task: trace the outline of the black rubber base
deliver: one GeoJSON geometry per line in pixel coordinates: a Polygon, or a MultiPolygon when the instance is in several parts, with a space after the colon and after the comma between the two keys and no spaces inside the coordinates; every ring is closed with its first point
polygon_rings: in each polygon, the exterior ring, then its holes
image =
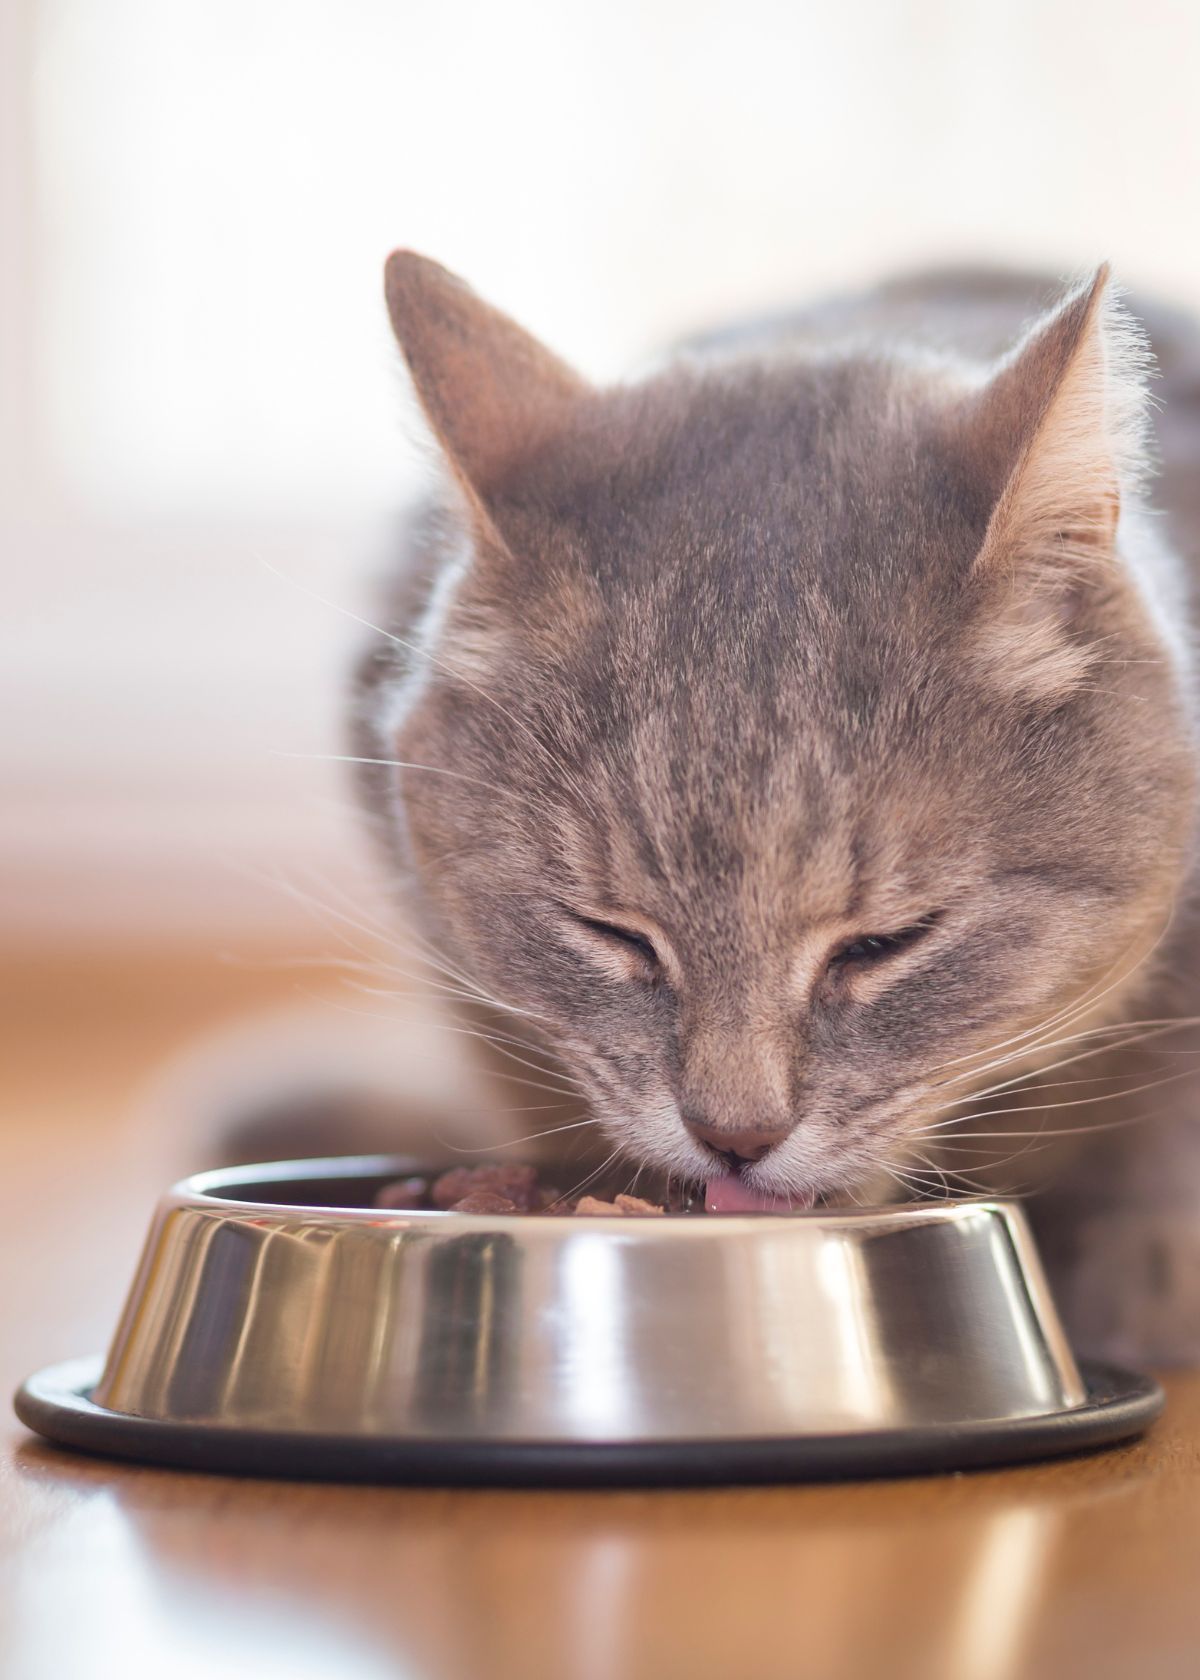
{"type": "Polygon", "coordinates": [[[671,1440],[631,1443],[480,1442],[281,1432],[155,1421],[106,1410],[89,1399],[102,1362],[88,1358],[52,1367],[31,1378],[14,1397],[17,1415],[26,1426],[56,1444],[100,1455],[183,1469],[299,1479],[446,1485],[685,1485],[780,1482],[947,1472],[1016,1463],[1108,1446],[1140,1433],[1162,1412],[1163,1392],[1154,1380],[1094,1362],[1081,1365],[1090,1398],[1081,1408],[1044,1416],[885,1431],[724,1440],[671,1440]]]}

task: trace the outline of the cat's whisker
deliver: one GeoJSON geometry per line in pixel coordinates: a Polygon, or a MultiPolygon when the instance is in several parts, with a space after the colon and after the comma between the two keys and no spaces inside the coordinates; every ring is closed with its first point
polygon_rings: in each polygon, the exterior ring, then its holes
{"type": "Polygon", "coordinates": [[[530,1059],[529,1055],[517,1054],[517,1050],[527,1051],[531,1048],[522,1040],[477,1029],[473,1034],[508,1060],[555,1083],[555,1089],[565,1087],[576,1095],[586,1095],[585,1083],[560,1067],[554,1066],[547,1067],[544,1063],[530,1059]]]}
{"type": "Polygon", "coordinates": [[[552,1202],[546,1210],[548,1212],[562,1203],[577,1198],[608,1169],[621,1153],[621,1146],[617,1145],[606,1158],[571,1189],[552,1202]]]}
{"type": "MultiPolygon", "coordinates": [[[[389,972],[398,978],[407,979],[434,994],[439,999],[475,1005],[488,1004],[489,1000],[476,993],[443,981],[438,981],[393,967],[389,972]]],[[[383,986],[375,986],[359,981],[354,981],[351,988],[360,995],[382,999],[410,999],[415,995],[410,991],[383,986]]],[[[525,1015],[525,1011],[511,1011],[518,1018],[525,1015]]]]}
{"type": "MultiPolygon", "coordinates": [[[[491,1154],[532,1142],[539,1142],[557,1135],[601,1124],[595,1117],[585,1117],[520,1137],[476,1146],[461,1146],[452,1144],[444,1138],[439,1137],[437,1141],[444,1148],[460,1154],[491,1154]]],[[[528,1110],[512,1110],[514,1114],[528,1110]]]]}
{"type": "Polygon", "coordinates": [[[381,965],[365,957],[355,958],[332,952],[326,955],[283,955],[272,957],[251,956],[235,951],[218,952],[218,959],[224,966],[248,973],[277,973],[306,972],[327,973],[332,978],[339,978],[345,974],[380,975],[381,965]]]}
{"type": "Polygon", "coordinates": [[[991,1147],[975,1147],[970,1144],[961,1144],[943,1139],[931,1140],[940,1158],[949,1154],[970,1156],[980,1161],[981,1165],[992,1171],[1017,1159],[1042,1152],[1050,1146],[1042,1141],[1042,1133],[1038,1131],[1030,1134],[1029,1140],[1018,1149],[999,1159],[996,1158],[996,1150],[1012,1142],[1012,1135],[1001,1132],[994,1135],[991,1147]]]}
{"type": "MultiPolygon", "coordinates": [[[[442,951],[414,927],[409,924],[401,928],[390,922],[380,924],[377,932],[372,932],[389,953],[395,951],[454,982],[477,993],[485,1001],[491,1001],[497,1009],[507,1007],[501,999],[489,999],[484,991],[462,967],[452,963],[442,951]]],[[[380,955],[375,959],[382,970],[398,972],[394,964],[387,961],[380,955]]]]}
{"type": "Polygon", "coordinates": [[[506,797],[510,791],[477,777],[442,766],[436,766],[410,761],[343,754],[289,751],[273,748],[273,756],[288,759],[341,763],[365,766],[387,767],[408,771],[418,771],[450,777],[457,780],[473,784],[506,797]]]}
{"type": "MultiPolygon", "coordinates": [[[[531,1054],[536,1054],[536,1048],[522,1038],[490,1029],[431,1018],[429,1024],[441,1030],[455,1031],[464,1036],[474,1037],[499,1049],[506,1046],[531,1054]]],[[[368,1019],[407,1021],[411,1025],[411,1019],[375,1011],[352,1009],[345,1005],[339,1006],[334,998],[316,993],[306,993],[301,987],[301,995],[306,995],[319,1002],[343,1008],[344,1012],[356,1014],[368,1019]]],[[[388,992],[373,988],[365,988],[355,983],[348,983],[345,990],[361,995],[395,999],[402,1004],[418,1001],[418,994],[402,991],[388,992]]],[[[526,1064],[534,1070],[553,1077],[578,1083],[564,1070],[531,1061],[526,1064]]],[[[522,1059],[510,1053],[510,1059],[518,1060],[522,1059]]]]}
{"type": "Polygon", "coordinates": [[[596,816],[595,808],[567,764],[553,753],[529,725],[517,717],[494,696],[464,673],[435,655],[428,649],[380,626],[286,573],[260,554],[257,560],[274,576],[314,601],[414,656],[423,659],[455,681],[470,689],[507,719],[542,755],[569,789],[579,798],[584,809],[596,816]]]}
{"type": "MultiPolygon", "coordinates": [[[[969,1175],[966,1169],[957,1167],[948,1162],[943,1165],[932,1162],[918,1152],[918,1159],[923,1159],[943,1177],[965,1186],[972,1195],[994,1195],[996,1191],[994,1182],[982,1181],[969,1175]]],[[[1040,1152],[1046,1147],[1034,1140],[999,1160],[987,1159],[988,1151],[973,1151],[972,1153],[985,1156],[982,1168],[991,1173],[1015,1160],[1040,1152]]],[[[1004,1193],[1008,1195],[1019,1194],[1034,1187],[1032,1183],[1017,1185],[1007,1184],[1004,1193]]],[[[913,1169],[908,1168],[910,1177],[914,1176],[913,1169]]],[[[939,1144],[939,1155],[945,1147],[939,1144]]]]}
{"type": "MultiPolygon", "coordinates": [[[[504,1045],[487,1034],[449,1022],[391,1015],[355,1009],[334,999],[308,993],[312,1001],[360,1018],[383,1021],[395,1026],[408,1026],[457,1034],[478,1039],[493,1046],[499,1055],[504,1055],[535,1072],[545,1072],[537,1064],[525,1061],[514,1055],[504,1045]]],[[[493,1077],[502,1078],[564,1097],[577,1099],[584,1092],[581,1084],[574,1082],[570,1086],[518,1078],[501,1070],[493,1070],[493,1077]]],[[[571,1075],[563,1075],[563,1079],[570,1079],[571,1075]]]]}
{"type": "MultiPolygon", "coordinates": [[[[1134,1125],[1139,1125],[1158,1117],[1162,1110],[1147,1114],[1141,1114],[1110,1122],[1100,1122],[1073,1127],[1052,1129],[1048,1128],[1033,1128],[1022,1130],[1009,1129],[987,1132],[974,1132],[961,1134],[962,1139],[975,1140],[993,1140],[1002,1141],[1028,1137],[1037,1138],[1082,1138],[1105,1132],[1125,1129],[1134,1125]]],[[[920,1136],[919,1132],[912,1135],[920,1136]]]]}
{"type": "MultiPolygon", "coordinates": [[[[456,987],[422,974],[415,974],[392,963],[368,959],[373,970],[411,981],[424,990],[429,990],[450,1001],[482,1006],[516,1018],[540,1021],[545,1018],[532,1011],[509,1004],[476,987],[473,981],[463,976],[462,987],[456,987]]],[[[536,1047],[523,1038],[493,1033],[486,1035],[491,1043],[507,1042],[533,1054],[537,1054],[536,1047]]],[[[361,985],[354,988],[366,995],[405,998],[414,994],[361,985]]],[[[417,960],[458,979],[458,971],[419,952],[413,951],[417,960]]],[[[345,920],[341,913],[329,907],[331,913],[345,920]]]]}
{"type": "MultiPolygon", "coordinates": [[[[1051,1050],[1104,1035],[1112,1040],[1049,1063],[1039,1065],[1009,1079],[978,1090],[970,1090],[939,1105],[943,1108],[977,1100],[1008,1090],[1015,1090],[1026,1084],[1040,1083],[1046,1073],[1100,1055],[1111,1054],[1143,1043],[1156,1041],[1172,1032],[1200,1025],[1200,1017],[1180,1017],[1140,1022],[1128,1022],[1093,1029],[1049,1044],[1044,1048],[1051,1050]],[[1126,1032],[1129,1037],[1117,1037],[1126,1032]],[[1144,1031],[1132,1030],[1145,1027],[1144,1031]]],[[[1067,1083],[1084,1083],[1088,1081],[1056,1082],[1041,1087],[1048,1089],[1067,1083]]],[[[1199,1052],[1177,1052],[1163,1051],[1162,1054],[1186,1054],[1199,1052]]]]}
{"type": "MultiPolygon", "coordinates": [[[[390,976],[411,981],[420,991],[391,991],[356,983],[350,988],[363,994],[413,999],[425,994],[478,1004],[492,1001],[475,994],[433,979],[428,975],[406,970],[373,954],[365,952],[337,930],[329,930],[356,955],[353,959],[333,953],[326,956],[297,956],[266,961],[242,959],[237,953],[224,953],[222,959],[231,966],[255,969],[274,969],[285,972],[296,971],[328,972],[331,977],[353,975],[376,977],[390,976]]],[[[418,961],[429,961],[418,952],[413,952],[418,961]]],[[[514,1043],[525,1044],[524,1040],[512,1039],[514,1043]]]]}
{"type": "MultiPolygon", "coordinates": [[[[395,963],[382,960],[374,961],[364,957],[358,967],[358,972],[371,974],[378,980],[393,979],[409,981],[423,993],[433,992],[475,1004],[486,1003],[486,999],[464,985],[445,979],[434,978],[432,973],[414,972],[395,963]]],[[[419,995],[409,991],[393,990],[379,995],[406,996],[419,995]]],[[[411,959],[420,962],[426,961],[419,952],[414,951],[410,953],[411,959]]]]}
{"type": "Polygon", "coordinates": [[[529,1090],[541,1091],[559,1098],[560,1103],[588,1101],[587,1093],[581,1089],[564,1087],[534,1079],[502,1069],[491,1069],[488,1078],[502,1081],[506,1084],[529,1090]]]}
{"type": "MultiPolygon", "coordinates": [[[[1040,1037],[1049,1029],[1067,1023],[1071,1017],[1077,1018],[1094,1008],[1115,990],[1133,977],[1158,949],[1170,929],[1172,918],[1169,914],[1148,949],[1107,986],[1103,983],[1112,972],[1111,967],[1100,979],[1084,990],[1074,1002],[1055,1012],[1036,1025],[994,1044],[985,1050],[966,1054],[935,1065],[927,1071],[932,1073],[973,1060],[978,1055],[992,1056],[995,1052],[1040,1037]]],[[[983,1067],[974,1069],[966,1076],[971,1077],[1028,1052],[1022,1049],[1011,1058],[1002,1058],[1000,1062],[988,1062],[983,1067]]]]}
{"type": "MultiPolygon", "coordinates": [[[[357,959],[332,955],[325,957],[284,959],[268,965],[283,972],[302,971],[327,972],[331,977],[342,980],[346,989],[363,996],[412,1001],[432,995],[435,1001],[462,1001],[477,1005],[484,1001],[474,994],[442,981],[364,956],[357,959]],[[404,989],[368,983],[391,978],[411,980],[414,986],[404,989]]],[[[525,1044],[524,1039],[512,1038],[514,1044],[525,1044]]]]}
{"type": "MultiPolygon", "coordinates": [[[[248,874],[281,892],[322,917],[332,917],[343,929],[348,928],[372,940],[387,936],[382,924],[364,921],[358,916],[351,916],[335,905],[320,900],[294,883],[253,870],[246,870],[248,874]]],[[[366,955],[338,929],[329,929],[333,936],[338,937],[360,956],[366,955]]],[[[430,962],[427,958],[413,951],[420,961],[430,962]]],[[[381,961],[381,966],[391,969],[395,966],[381,961]]],[[[451,978],[463,978],[452,974],[451,978]]],[[[444,966],[432,963],[433,967],[444,966]]]]}
{"type": "Polygon", "coordinates": [[[1002,1187],[997,1185],[996,1175],[1020,1160],[1030,1162],[1050,1148],[1049,1144],[1031,1140],[1020,1149],[998,1158],[987,1159],[971,1171],[984,1174],[984,1178],[969,1178],[964,1169],[950,1168],[950,1175],[969,1185],[975,1193],[991,1196],[1002,1195],[1007,1198],[1021,1195],[1039,1188],[1037,1177],[1015,1180],[1006,1172],[1002,1187]]]}
{"type": "Polygon", "coordinates": [[[880,1162],[880,1169],[899,1184],[909,1197],[924,1198],[926,1194],[925,1186],[916,1180],[916,1175],[909,1174],[906,1170],[880,1162]]]}
{"type": "MultiPolygon", "coordinates": [[[[934,1088],[945,1089],[955,1085],[965,1085],[971,1087],[966,1094],[967,1101],[975,1088],[972,1084],[981,1074],[1037,1057],[1042,1057],[1066,1046],[1096,1038],[1130,1032],[1137,1027],[1160,1023],[1120,1021],[1103,1023],[1055,1038],[1046,1038],[976,1069],[934,1083],[934,1088]]],[[[1034,1059],[1030,1065],[1011,1078],[1014,1083],[1038,1079],[1047,1068],[1047,1063],[1034,1059]]],[[[1184,1018],[1164,1018],[1160,1024],[1168,1026],[1193,1024],[1184,1018]]],[[[1059,1024],[1074,1025],[1073,1021],[1059,1024]]]]}
{"type": "MultiPolygon", "coordinates": [[[[1061,1130],[1034,1128],[1020,1132],[1004,1130],[994,1132],[963,1134],[966,1138],[1000,1145],[1022,1137],[1032,1140],[1031,1154],[1050,1147],[1050,1140],[1060,1137],[1075,1138],[1151,1124],[1172,1112],[1170,1105],[1160,1106],[1109,1122],[1099,1122],[1093,1125],[1061,1130]]],[[[947,1146],[939,1139],[937,1145],[939,1150],[947,1146]]]]}
{"type": "Polygon", "coordinates": [[[950,1190],[946,1175],[943,1169],[919,1151],[914,1151],[917,1160],[923,1163],[932,1173],[936,1173],[946,1195],[950,1195],[950,1190]]]}
{"type": "Polygon", "coordinates": [[[910,1135],[925,1135],[949,1127],[968,1124],[982,1119],[1034,1112],[1048,1112],[1062,1109],[1096,1105],[1103,1102],[1116,1100],[1177,1083],[1200,1073],[1200,1067],[1190,1067],[1179,1072],[1116,1091],[1080,1098],[978,1111],[959,1117],[952,1116],[914,1130],[910,1135]]]}
{"type": "MultiPolygon", "coordinates": [[[[512,1003],[495,995],[464,970],[449,963],[442,952],[424,937],[414,933],[412,936],[424,950],[410,945],[409,955],[457,984],[460,996],[468,1002],[484,1005],[504,1014],[533,1021],[544,1022],[546,1018],[538,1012],[512,1003]]],[[[415,976],[392,964],[383,964],[387,971],[403,978],[415,979],[419,984],[435,984],[422,976],[415,976]]],[[[387,942],[403,950],[403,944],[392,936],[387,942]]]]}
{"type": "Polygon", "coordinates": [[[342,925],[349,927],[373,940],[379,936],[380,930],[379,925],[371,926],[322,901],[295,882],[245,864],[239,866],[239,872],[249,879],[280,893],[320,917],[331,916],[342,925]]]}
{"type": "MultiPolygon", "coordinates": [[[[1043,1055],[1060,1047],[1104,1034],[1117,1034],[1142,1027],[1196,1024],[1194,1018],[1173,1016],[1103,1021],[1075,1032],[1064,1032],[1057,1036],[1047,1036],[1006,1056],[996,1058],[992,1065],[1001,1066],[1036,1055],[1043,1055]]],[[[977,1078],[989,1069],[985,1065],[932,1083],[942,1088],[965,1083],[977,1078]]],[[[1067,1027],[1074,1026],[1073,1022],[1068,1021],[1059,1024],[1067,1027]]],[[[1028,1071],[1037,1072],[1036,1065],[1028,1071]]]]}
{"type": "MultiPolygon", "coordinates": [[[[532,1020],[545,1020],[538,1012],[523,1009],[488,993],[474,978],[447,964],[442,955],[430,941],[410,930],[411,935],[433,952],[432,956],[416,950],[409,953],[419,961],[457,981],[468,990],[467,1000],[484,1004],[505,1013],[532,1020]]],[[[394,932],[383,924],[363,920],[361,913],[351,916],[333,904],[325,903],[291,883],[276,878],[270,883],[318,913],[334,917],[338,922],[371,939],[383,937],[388,944],[399,945],[394,932]]],[[[380,964],[399,977],[411,979],[421,986],[435,984],[424,976],[414,975],[393,964],[380,964]]],[[[349,896],[343,891],[339,895],[345,903],[349,896]]],[[[351,944],[351,948],[362,954],[361,949],[351,944]]],[[[326,890],[336,891],[327,882],[326,890]]]]}

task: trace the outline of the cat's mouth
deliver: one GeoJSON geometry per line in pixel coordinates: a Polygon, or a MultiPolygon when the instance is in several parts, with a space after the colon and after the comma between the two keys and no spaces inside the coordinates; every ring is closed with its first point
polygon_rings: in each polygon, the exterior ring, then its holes
{"type": "Polygon", "coordinates": [[[788,1193],[760,1190],[739,1177],[723,1176],[707,1181],[705,1188],[705,1211],[711,1214],[789,1213],[809,1210],[816,1204],[816,1191],[800,1191],[788,1193]]]}

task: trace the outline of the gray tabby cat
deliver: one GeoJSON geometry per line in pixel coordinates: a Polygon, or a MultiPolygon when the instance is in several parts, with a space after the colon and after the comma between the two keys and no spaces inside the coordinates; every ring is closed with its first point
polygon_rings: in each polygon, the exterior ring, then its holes
{"type": "Polygon", "coordinates": [[[549,1052],[623,1159],[708,1187],[710,1207],[729,1210],[811,1205],[815,1200],[1038,1184],[1034,1210],[1070,1328],[1089,1351],[1141,1358],[1200,1358],[1200,1129],[1193,1125],[1195,970],[1186,901],[1195,861],[1196,761],[1189,575],[1200,545],[1200,335],[1170,315],[1151,322],[1162,375],[1160,515],[1147,508],[1149,346],[1102,271],[1065,295],[1028,276],[936,273],[694,344],[640,382],[598,390],[437,264],[399,252],[386,267],[390,317],[448,472],[442,493],[415,522],[392,615],[364,668],[355,713],[369,801],[405,878],[417,885],[430,936],[466,989],[505,1010],[504,1036],[549,1052]]]}

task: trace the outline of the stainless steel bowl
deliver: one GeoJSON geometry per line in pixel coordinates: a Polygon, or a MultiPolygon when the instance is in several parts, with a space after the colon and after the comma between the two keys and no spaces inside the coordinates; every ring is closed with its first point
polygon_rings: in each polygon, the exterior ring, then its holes
{"type": "MultiPolygon", "coordinates": [[[[218,1462],[239,1468],[339,1470],[390,1464],[396,1473],[508,1463],[567,1467],[683,1458],[697,1466],[721,1463],[720,1449],[790,1443],[802,1462],[844,1458],[847,1441],[866,1444],[852,1465],[889,1468],[888,1443],[958,1442],[958,1453],[902,1462],[972,1462],[969,1440],[1064,1441],[1063,1428],[1130,1399],[1129,1385],[1081,1372],[1063,1335],[1024,1216],[1015,1204],[979,1201],[793,1215],[582,1219],[377,1211],[368,1205],[379,1184],[414,1171],[411,1159],[370,1158],[277,1164],[204,1174],[177,1185],[162,1201],[99,1381],[76,1372],[66,1385],[94,1419],[145,1425],[139,1437],[73,1442],[180,1462],[179,1443],[215,1440],[218,1462]]],[[[37,1408],[36,1381],[23,1394],[26,1420],[53,1435],[37,1408]]],[[[1158,1405],[1152,1385],[1143,1384],[1139,1428],[1158,1405]]],[[[1011,1447],[982,1458],[1025,1456],[1011,1447]]]]}

